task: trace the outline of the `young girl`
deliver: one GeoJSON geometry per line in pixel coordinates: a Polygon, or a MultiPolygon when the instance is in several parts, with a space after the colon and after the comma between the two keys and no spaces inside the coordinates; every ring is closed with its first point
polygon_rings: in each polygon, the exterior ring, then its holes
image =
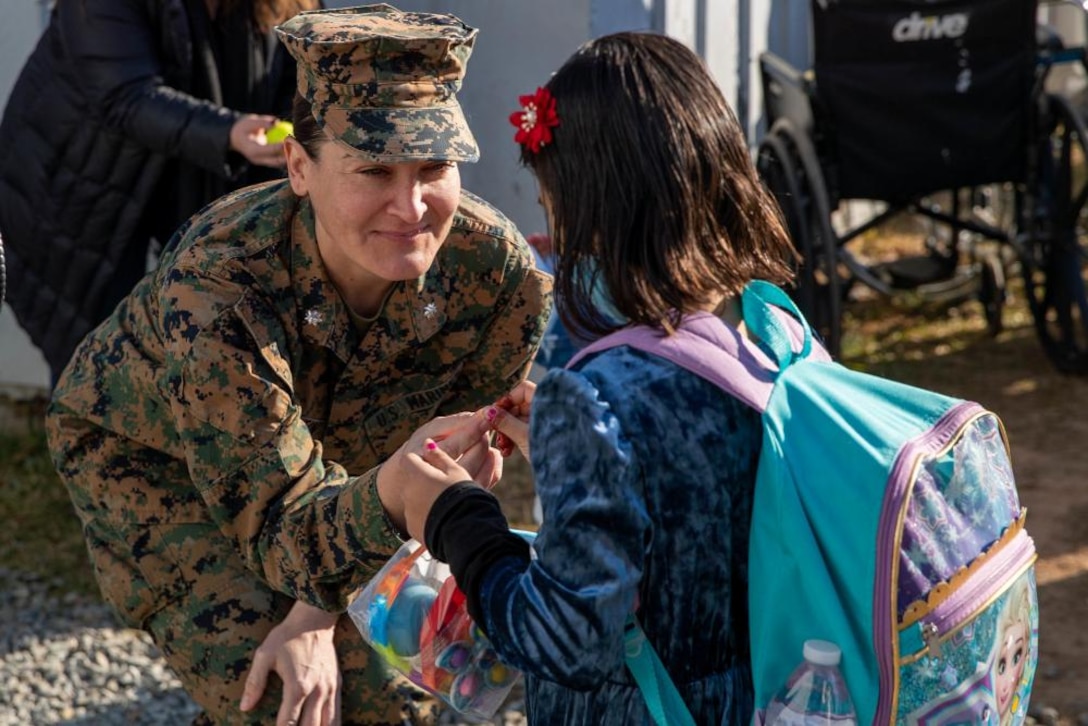
{"type": "MultiPolygon", "coordinates": [[[[657,357],[622,346],[586,359],[572,370],[553,370],[535,387],[525,383],[487,413],[530,459],[544,515],[531,561],[528,545],[509,531],[495,498],[479,486],[432,442],[411,457],[400,482],[409,532],[450,564],[475,616],[503,658],[527,673],[527,702],[530,724],[648,724],[645,700],[624,665],[624,623],[634,611],[698,724],[749,724],[752,714],[746,567],[753,484],[761,442],[758,415],[705,380],[657,357]]],[[[682,313],[730,310],[734,298],[752,278],[788,283],[793,253],[776,206],[758,179],[740,126],[700,59],[678,42],[656,34],[620,33],[586,43],[515,114],[523,160],[536,175],[557,255],[556,285],[559,314],[571,333],[591,340],[632,322],[674,330],[682,313]]]]}

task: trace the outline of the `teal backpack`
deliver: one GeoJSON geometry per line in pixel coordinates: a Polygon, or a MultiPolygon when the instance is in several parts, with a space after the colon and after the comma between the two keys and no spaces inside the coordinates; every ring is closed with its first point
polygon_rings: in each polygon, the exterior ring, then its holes
{"type": "MultiPolygon", "coordinates": [[[[1024,526],[1003,428],[997,416],[976,404],[855,371],[831,361],[788,296],[772,284],[755,280],[741,295],[745,325],[756,344],[711,314],[686,315],[675,335],[665,336],[649,328],[629,327],[593,343],[577,357],[623,344],[663,357],[704,377],[761,412],[764,434],[756,482],[749,556],[751,649],[757,725],[768,703],[801,660],[804,640],[831,640],[842,649],[841,667],[861,724],[1021,724],[1025,721],[1038,654],[1038,612],[1034,574],[1035,547],[1024,526]]],[[[694,723],[665,671],[634,620],[629,628],[627,662],[658,725],[694,723]]]]}

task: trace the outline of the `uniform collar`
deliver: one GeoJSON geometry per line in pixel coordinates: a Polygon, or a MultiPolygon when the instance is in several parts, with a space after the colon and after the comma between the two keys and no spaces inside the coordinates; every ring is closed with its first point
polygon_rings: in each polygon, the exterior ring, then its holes
{"type": "MultiPolygon", "coordinates": [[[[327,272],[318,249],[312,206],[307,198],[302,198],[292,224],[291,271],[299,313],[299,328],[304,339],[310,343],[329,348],[343,361],[350,361],[358,341],[347,308],[327,272]]],[[[442,273],[442,249],[430,269],[419,278],[401,283],[394,287],[378,319],[367,334],[367,338],[377,335],[392,344],[407,344],[426,341],[440,330],[447,320],[448,281],[442,273]]]]}
{"type": "Polygon", "coordinates": [[[346,309],[326,270],[317,246],[313,210],[308,198],[302,198],[292,223],[290,256],[291,276],[297,301],[298,323],[303,338],[309,343],[332,349],[342,361],[349,360],[355,337],[350,335],[351,322],[346,309]]]}
{"type": "Polygon", "coordinates": [[[406,281],[395,288],[384,309],[383,315],[397,324],[393,327],[399,330],[401,336],[424,342],[439,331],[447,319],[446,301],[448,293],[441,269],[442,256],[441,251],[429,270],[422,276],[414,280],[406,281]]]}

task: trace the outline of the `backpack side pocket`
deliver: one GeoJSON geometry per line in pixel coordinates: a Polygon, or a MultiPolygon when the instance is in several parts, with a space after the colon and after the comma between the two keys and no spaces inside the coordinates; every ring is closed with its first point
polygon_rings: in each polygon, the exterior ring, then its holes
{"type": "Polygon", "coordinates": [[[974,723],[972,724],[1019,725],[1025,721],[1038,658],[1038,604],[1034,571],[1035,550],[1030,538],[1022,530],[995,558],[960,586],[956,593],[921,620],[905,629],[900,636],[899,693],[896,723],[925,725],[974,723]]]}

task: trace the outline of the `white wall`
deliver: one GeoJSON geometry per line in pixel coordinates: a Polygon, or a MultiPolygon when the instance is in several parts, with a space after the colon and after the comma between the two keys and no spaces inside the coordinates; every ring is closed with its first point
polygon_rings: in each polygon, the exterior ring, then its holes
{"type": "Polygon", "coordinates": [[[519,146],[512,141],[515,130],[508,120],[509,114],[519,109],[518,96],[530,93],[547,81],[548,76],[573,50],[591,35],[591,0],[563,0],[559,2],[530,2],[519,0],[430,0],[404,0],[395,4],[402,9],[454,13],[469,25],[480,29],[459,98],[481,150],[481,162],[461,166],[463,185],[502,209],[526,234],[545,230],[544,218],[537,202],[537,190],[531,175],[518,164],[519,146]]]}
{"type": "MultiPolygon", "coordinates": [[[[736,105],[745,46],[737,39],[746,30],[737,22],[741,6],[764,6],[774,0],[551,0],[544,2],[525,0],[403,0],[393,3],[403,10],[452,13],[480,30],[460,98],[481,149],[480,163],[462,166],[463,185],[501,208],[526,234],[545,231],[545,220],[537,202],[537,191],[532,176],[518,165],[518,147],[513,141],[514,130],[507,120],[510,113],[518,109],[517,96],[534,91],[580,44],[593,37],[623,30],[652,30],[676,37],[703,56],[729,102],[736,105]]],[[[328,0],[330,6],[355,5],[355,0],[328,0]]],[[[776,0],[781,2],[804,4],[808,0],[776,0]]],[[[758,114],[741,113],[742,120],[758,114]]],[[[753,28],[761,36],[766,29],[753,28]]]]}

